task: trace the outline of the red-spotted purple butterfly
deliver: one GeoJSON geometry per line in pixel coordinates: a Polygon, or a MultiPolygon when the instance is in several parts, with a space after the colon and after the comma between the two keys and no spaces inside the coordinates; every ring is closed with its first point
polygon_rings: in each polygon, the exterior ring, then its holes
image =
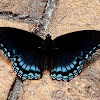
{"type": "Polygon", "coordinates": [[[7,27],[1,27],[0,30],[0,49],[4,51],[4,53],[8,58],[12,59],[12,65],[14,69],[17,73],[17,76],[21,78],[22,80],[29,79],[40,79],[42,76],[44,70],[46,70],[50,71],[50,75],[52,79],[67,81],[71,80],[73,78],[79,74],[82,70],[83,64],[83,60],[88,60],[97,49],[100,49],[100,31],[90,30],[85,30],[74,32],[60,36],[53,40],[51,40],[51,36],[49,35],[47,35],[45,40],[44,40],[35,34],[23,30],[7,27]]]}

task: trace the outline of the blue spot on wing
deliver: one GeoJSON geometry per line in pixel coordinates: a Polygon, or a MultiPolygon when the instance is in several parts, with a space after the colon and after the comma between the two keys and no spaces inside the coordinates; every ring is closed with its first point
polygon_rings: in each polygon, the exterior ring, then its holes
{"type": "Polygon", "coordinates": [[[14,67],[14,71],[18,72],[19,71],[19,67],[14,67]]]}
{"type": "Polygon", "coordinates": [[[62,80],[62,76],[63,75],[59,74],[56,76],[57,80],[62,80]]]}
{"type": "Polygon", "coordinates": [[[28,79],[35,79],[35,75],[34,74],[30,72],[28,75],[28,79]]]}
{"type": "Polygon", "coordinates": [[[31,65],[26,65],[28,66],[24,69],[28,71],[29,71],[31,67],[31,65]]]}
{"type": "Polygon", "coordinates": [[[27,79],[28,77],[28,75],[27,74],[23,74],[22,79],[23,80],[27,79]]]}
{"type": "Polygon", "coordinates": [[[35,65],[32,65],[30,69],[30,70],[35,71],[35,65]]]}
{"type": "Polygon", "coordinates": [[[72,70],[74,68],[74,64],[71,63],[70,66],[72,70]]]}
{"type": "Polygon", "coordinates": [[[22,61],[18,64],[21,66],[25,65],[24,64],[24,62],[22,61]]]}
{"type": "Polygon", "coordinates": [[[23,74],[22,70],[21,70],[16,74],[21,78],[23,74]]]}
{"type": "Polygon", "coordinates": [[[64,66],[62,66],[62,71],[63,73],[67,72],[66,67],[64,66]]]}
{"type": "Polygon", "coordinates": [[[66,67],[67,70],[71,70],[70,66],[69,65],[67,66],[66,67]]]}
{"type": "Polygon", "coordinates": [[[26,68],[26,64],[22,65],[22,68],[25,69],[26,68]]]}

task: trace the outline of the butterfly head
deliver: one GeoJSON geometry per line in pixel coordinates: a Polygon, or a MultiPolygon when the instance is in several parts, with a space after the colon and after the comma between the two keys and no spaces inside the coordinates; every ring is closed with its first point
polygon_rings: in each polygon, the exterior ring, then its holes
{"type": "Polygon", "coordinates": [[[46,37],[47,40],[51,40],[51,37],[48,33],[46,37]]]}

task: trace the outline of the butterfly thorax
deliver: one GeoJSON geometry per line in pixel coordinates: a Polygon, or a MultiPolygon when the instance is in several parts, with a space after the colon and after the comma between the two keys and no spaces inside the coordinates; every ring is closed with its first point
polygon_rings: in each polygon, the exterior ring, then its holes
{"type": "Polygon", "coordinates": [[[51,53],[50,52],[52,51],[52,45],[53,47],[51,36],[49,34],[46,36],[45,43],[45,50],[47,55],[51,53]]]}

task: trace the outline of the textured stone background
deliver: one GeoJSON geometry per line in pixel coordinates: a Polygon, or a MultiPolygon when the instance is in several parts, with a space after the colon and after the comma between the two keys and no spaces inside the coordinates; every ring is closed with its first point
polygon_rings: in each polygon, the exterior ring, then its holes
{"type": "MultiPolygon", "coordinates": [[[[99,58],[100,52],[98,51],[93,57],[89,64],[88,63],[81,74],[73,79],[72,81],[68,82],[64,82],[53,80],[50,79],[49,73],[45,70],[43,77],[39,80],[35,80],[29,81],[31,80],[26,80],[23,85],[23,87],[18,100],[86,100],[100,100],[100,56],[99,58]]],[[[51,34],[53,39],[58,36],[74,31],[85,29],[91,29],[100,30],[100,1],[98,0],[59,0],[55,11],[52,17],[50,24],[48,28],[47,33],[51,34]]],[[[23,2],[20,0],[1,0],[0,3],[0,10],[11,11],[15,13],[24,14],[28,14],[35,19],[32,9],[36,9],[35,10],[36,17],[39,13],[41,15],[45,6],[42,7],[44,8],[40,11],[41,10],[36,10],[38,7],[35,2],[39,2],[39,4],[41,4],[45,5],[45,0],[23,0],[23,2]],[[34,4],[32,4],[32,1],[34,1],[34,4]],[[31,6],[33,7],[31,10],[31,6]]],[[[9,90],[11,87],[16,76],[15,71],[14,73],[11,65],[11,61],[10,63],[4,55],[3,57],[3,52],[0,52],[0,100],[6,100],[9,90]]],[[[3,26],[8,26],[23,29],[29,31],[30,31],[35,28],[33,24],[13,21],[9,21],[4,19],[0,19],[0,27],[3,26]]]]}
{"type": "Polygon", "coordinates": [[[22,14],[29,15],[29,16],[34,18],[35,19],[41,18],[42,16],[43,10],[44,12],[44,8],[46,5],[46,0],[0,0],[0,11],[10,11],[17,14],[22,14]]]}

